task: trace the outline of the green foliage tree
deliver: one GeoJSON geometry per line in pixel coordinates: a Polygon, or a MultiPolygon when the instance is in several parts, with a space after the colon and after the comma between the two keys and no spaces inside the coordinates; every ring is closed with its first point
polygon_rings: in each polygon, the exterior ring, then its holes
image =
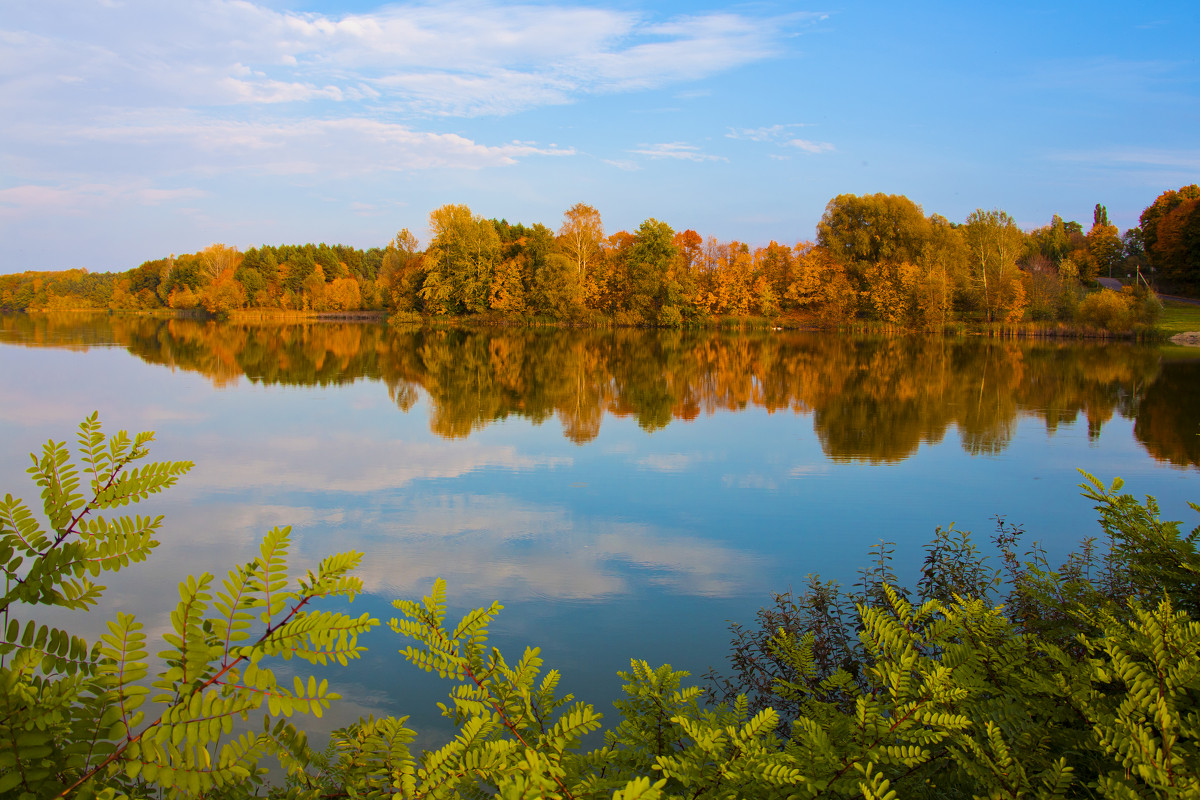
{"type": "Polygon", "coordinates": [[[247,302],[256,306],[267,302],[268,282],[277,278],[278,266],[274,259],[273,253],[264,249],[262,253],[256,248],[252,248],[243,255],[241,263],[233,275],[242,288],[247,302]]]}
{"type": "Polygon", "coordinates": [[[165,266],[165,260],[145,262],[130,272],[130,292],[141,297],[144,304],[162,305],[157,300],[157,291],[162,278],[163,267],[165,266]]]}
{"type": "Polygon", "coordinates": [[[968,217],[964,230],[964,238],[970,253],[970,268],[975,287],[980,299],[980,305],[988,322],[1020,320],[1025,307],[1025,293],[1017,261],[1024,248],[1024,235],[1010,215],[998,209],[987,211],[978,209],[968,217]]]}
{"type": "Polygon", "coordinates": [[[305,283],[316,271],[317,266],[311,252],[298,248],[294,248],[287,255],[282,264],[284,271],[284,288],[297,299],[303,296],[305,283]]]}
{"type": "Polygon", "coordinates": [[[1036,229],[1030,233],[1029,238],[1032,246],[1055,267],[1066,257],[1070,250],[1070,238],[1066,228],[1066,224],[1059,215],[1055,213],[1050,224],[1036,229]]]}
{"type": "Polygon", "coordinates": [[[579,282],[573,266],[566,256],[558,252],[550,251],[545,254],[535,272],[533,282],[529,294],[533,307],[537,310],[547,312],[558,319],[566,319],[577,315],[583,308],[584,299],[583,288],[579,282]]]}
{"type": "Polygon", "coordinates": [[[676,250],[673,242],[674,232],[668,224],[651,218],[641,224],[624,259],[624,266],[627,277],[627,291],[626,306],[642,323],[653,324],[659,322],[660,313],[667,309],[675,309],[676,315],[683,301],[681,288],[678,278],[671,269],[676,250]]]}
{"type": "Polygon", "coordinates": [[[1135,227],[1126,230],[1121,237],[1124,261],[1128,267],[1142,270],[1146,269],[1145,250],[1141,228],[1135,227]]]}
{"type": "MultiPolygon", "coordinates": [[[[578,267],[563,251],[563,246],[550,229],[540,223],[529,226],[492,220],[503,243],[502,262],[497,268],[492,290],[491,308],[511,313],[520,313],[527,310],[563,319],[577,317],[583,307],[584,293],[578,267]]],[[[588,256],[585,263],[593,262],[598,252],[588,256]]]]}
{"type": "Polygon", "coordinates": [[[132,466],[146,457],[153,434],[103,436],[96,414],[79,426],[77,462],[64,444],[49,441],[28,471],[42,491],[43,522],[21,501],[7,494],[0,504],[0,557],[5,581],[0,610],[0,794],[24,797],[84,796],[140,796],[156,787],[169,797],[192,796],[227,790],[247,792],[262,781],[261,757],[272,753],[292,767],[305,748],[303,734],[285,720],[296,713],[320,713],[336,697],[322,680],[296,678],[292,687],[279,683],[269,665],[272,659],[299,658],[313,663],[344,662],[359,655],[357,636],[378,623],[369,617],[307,610],[311,600],[338,595],[353,598],[362,585],[348,574],[362,557],[355,552],[327,558],[290,588],[286,567],[289,530],[276,528],[263,539],[260,557],[231,571],[218,587],[210,574],[184,580],[159,656],[164,664],[151,681],[146,635],[135,617],[123,613],[107,623],[107,633],[92,645],[66,631],[21,618],[41,604],[76,610],[94,609],[105,590],[92,579],[144,560],[155,546],[162,517],[104,515],[170,487],[193,466],[188,462],[161,462],[132,466]],[[235,733],[234,722],[267,705],[263,731],[235,733]]]}
{"type": "Polygon", "coordinates": [[[500,257],[500,238],[492,222],[474,215],[466,205],[445,205],[430,213],[431,241],[425,253],[426,276],[420,293],[428,309],[438,314],[477,313],[487,310],[493,276],[500,257]]]}
{"type": "Polygon", "coordinates": [[[858,262],[878,263],[885,262],[916,262],[930,233],[929,224],[920,206],[904,196],[878,193],[871,195],[840,195],[830,200],[817,227],[818,244],[828,249],[835,258],[848,265],[858,262]]]}

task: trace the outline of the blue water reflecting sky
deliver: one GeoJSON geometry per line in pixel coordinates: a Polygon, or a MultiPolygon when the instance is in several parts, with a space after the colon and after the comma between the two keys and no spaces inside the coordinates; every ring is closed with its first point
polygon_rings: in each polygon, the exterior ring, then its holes
{"type": "MultiPolygon", "coordinates": [[[[111,578],[104,611],[134,610],[152,633],[166,629],[177,582],[188,573],[215,572],[253,557],[262,534],[276,524],[294,526],[293,567],[300,572],[330,552],[354,549],[368,554],[360,572],[369,593],[356,604],[387,620],[392,598],[420,596],[437,576],[445,577],[456,610],[500,600],[506,607],[495,638],[515,658],[527,643],[541,644],[548,664],[563,669],[565,687],[606,707],[620,687],[615,675],[633,657],[701,672],[722,662],[727,642],[726,619],[749,621],[771,592],[798,586],[813,571],[852,582],[868,547],[883,538],[896,542],[900,577],[913,581],[921,547],[939,524],[974,530],[985,542],[996,513],[1023,524],[1057,556],[1096,528],[1091,507],[1075,490],[1080,466],[1107,480],[1121,474],[1132,492],[1159,496],[1166,516],[1196,522],[1185,501],[1200,498],[1195,468],[1172,468],[1155,461],[1132,436],[1133,421],[1114,415],[1093,438],[1083,418],[1049,432],[1042,420],[1020,415],[1000,452],[970,456],[955,429],[894,464],[827,458],[810,414],[757,408],[701,415],[648,433],[630,417],[606,417],[595,439],[581,446],[564,437],[560,423],[509,417],[455,440],[431,433],[429,400],[423,394],[408,412],[399,411],[381,382],[365,379],[337,387],[262,386],[243,378],[216,385],[197,373],[150,365],[117,347],[72,350],[0,344],[0,490],[35,500],[37,494],[24,472],[28,454],[48,438],[73,440],[78,421],[98,409],[107,431],[156,429],[155,459],[191,459],[197,466],[177,488],[146,506],[168,516],[162,544],[151,563],[111,578]]],[[[337,725],[366,712],[409,713],[429,727],[436,683],[418,676],[394,654],[404,644],[383,629],[370,638],[371,656],[336,679],[348,700],[331,719],[337,725]]]]}

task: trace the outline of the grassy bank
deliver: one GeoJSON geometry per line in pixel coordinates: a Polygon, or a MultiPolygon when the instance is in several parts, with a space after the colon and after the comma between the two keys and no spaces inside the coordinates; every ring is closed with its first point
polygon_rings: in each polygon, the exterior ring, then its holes
{"type": "Polygon", "coordinates": [[[1164,300],[1164,310],[1158,326],[1167,338],[1180,333],[1194,331],[1200,331],[1200,305],[1189,304],[1173,300],[1164,300]]]}

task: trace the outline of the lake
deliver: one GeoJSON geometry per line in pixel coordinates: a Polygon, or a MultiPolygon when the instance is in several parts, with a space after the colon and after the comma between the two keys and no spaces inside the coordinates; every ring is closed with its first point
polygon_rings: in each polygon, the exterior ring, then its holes
{"type": "MultiPolygon", "coordinates": [[[[370,323],[224,325],[193,320],[64,315],[0,315],[0,491],[36,500],[26,456],[49,438],[73,442],[78,422],[97,409],[107,432],[156,430],[152,458],[193,460],[196,468],[175,488],[137,510],[167,515],[162,544],[150,562],[109,579],[104,611],[135,611],[151,632],[165,630],[179,580],[188,573],[215,572],[254,556],[262,534],[275,525],[293,525],[293,568],[301,572],[327,553],[355,549],[368,554],[359,573],[369,589],[352,607],[390,619],[392,598],[422,596],[437,575],[446,578],[454,611],[498,600],[505,605],[493,638],[512,659],[528,644],[541,645],[547,665],[563,671],[563,687],[607,711],[631,657],[687,669],[697,678],[726,657],[729,620],[751,622],[756,609],[812,572],[851,584],[872,543],[895,542],[900,579],[913,584],[925,544],[939,525],[971,530],[984,548],[1000,514],[1061,558],[1083,537],[1099,533],[1090,503],[1079,495],[1080,467],[1107,481],[1121,475],[1129,492],[1158,496],[1166,518],[1198,523],[1186,502],[1200,499],[1200,352],[1117,344],[908,337],[878,338],[785,331],[761,332],[518,329],[398,330],[370,323]]],[[[404,663],[396,652],[406,644],[383,628],[368,637],[369,656],[330,678],[345,698],[323,725],[341,725],[367,713],[409,714],[429,742],[446,734],[433,705],[450,689],[404,663]]],[[[95,622],[76,620],[82,632],[94,637],[95,622]]]]}

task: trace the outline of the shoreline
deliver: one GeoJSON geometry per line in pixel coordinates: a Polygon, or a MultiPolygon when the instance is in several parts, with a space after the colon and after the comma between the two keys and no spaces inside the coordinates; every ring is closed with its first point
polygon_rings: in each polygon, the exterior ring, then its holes
{"type": "Polygon", "coordinates": [[[1116,332],[1059,322],[979,323],[957,321],[933,328],[913,328],[887,323],[861,321],[832,325],[816,319],[793,316],[775,318],[759,317],[721,317],[696,320],[677,325],[632,324],[606,317],[593,316],[587,319],[554,319],[546,317],[482,315],[460,316],[435,316],[408,312],[390,313],[383,310],[315,311],[268,309],[240,309],[229,314],[223,319],[196,309],[158,309],[133,311],[91,308],[4,312],[29,315],[86,314],[145,317],[239,324],[381,323],[396,328],[458,328],[467,329],[542,328],[607,330],[630,329],[741,331],[783,332],[788,331],[843,333],[857,335],[982,337],[1002,339],[1077,341],[1119,341],[1200,347],[1200,330],[1171,334],[1158,328],[1116,332]]]}

